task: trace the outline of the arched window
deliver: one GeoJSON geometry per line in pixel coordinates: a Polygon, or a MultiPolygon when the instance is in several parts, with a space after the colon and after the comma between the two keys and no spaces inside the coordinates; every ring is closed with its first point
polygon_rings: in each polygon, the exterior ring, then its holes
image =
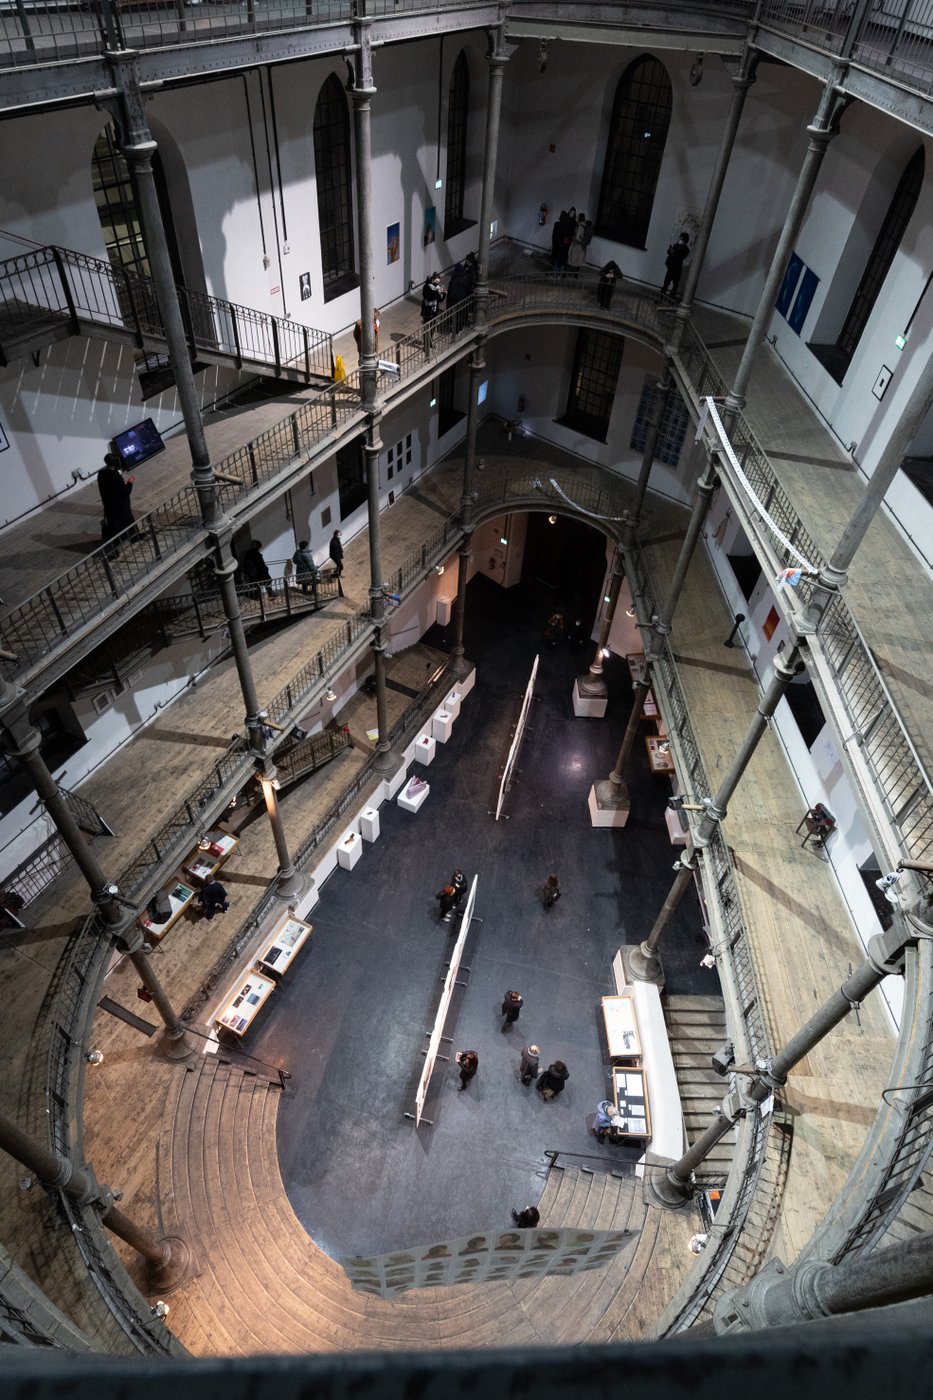
{"type": "Polygon", "coordinates": [[[902,174],[835,342],[827,344],[811,343],[809,347],[837,382],[841,384],[850,364],[915,207],[923,181],[925,166],[924,151],[922,145],[915,152],[902,174]]]}
{"type": "Polygon", "coordinates": [[[323,84],[315,110],[313,134],[323,284],[325,302],[359,285],[355,270],[350,143],[350,125],[346,98],[339,79],[333,74],[323,84]]]}
{"type": "Polygon", "coordinates": [[[635,61],[624,72],[618,84],[609,131],[595,230],[597,234],[636,247],[645,248],[652,208],[671,116],[672,90],[665,68],[658,60],[646,56],[635,61]]]}
{"type": "Polygon", "coordinates": [[[473,222],[464,218],[464,205],[467,149],[467,130],[469,103],[469,73],[465,54],[462,50],[453,66],[448,99],[447,154],[444,236],[446,240],[469,226],[473,222]]]}

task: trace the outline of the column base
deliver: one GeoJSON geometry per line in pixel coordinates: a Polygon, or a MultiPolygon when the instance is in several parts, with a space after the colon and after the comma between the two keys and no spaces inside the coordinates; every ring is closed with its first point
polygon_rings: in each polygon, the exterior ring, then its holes
{"type": "Polygon", "coordinates": [[[293,871],[290,875],[278,879],[274,893],[274,897],[283,901],[294,902],[299,901],[307,887],[307,877],[299,871],[293,871]]]}
{"type": "Polygon", "coordinates": [[[644,1160],[643,1198],[646,1205],[669,1210],[682,1210],[693,1204],[695,1189],[689,1182],[683,1183],[673,1180],[669,1170],[674,1164],[673,1160],[647,1153],[644,1160]]]}
{"type": "Polygon", "coordinates": [[[160,1059],[172,1063],[182,1062],[197,1053],[199,1047],[185,1029],[180,1036],[170,1034],[167,1030],[163,1030],[156,1043],[156,1054],[160,1059]]]}
{"type": "Polygon", "coordinates": [[[597,827],[625,827],[630,814],[630,801],[627,790],[624,786],[617,787],[608,780],[602,780],[592,785],[588,798],[588,804],[592,826],[597,827]]]}
{"type": "Polygon", "coordinates": [[[160,1294],[169,1293],[180,1287],[199,1272],[194,1256],[188,1243],[183,1237],[174,1235],[165,1237],[159,1242],[169,1247],[169,1258],[159,1263],[149,1262],[146,1266],[146,1274],[147,1286],[150,1292],[160,1294]]]}
{"type": "Polygon", "coordinates": [[[624,946],[621,951],[627,985],[633,982],[642,982],[654,984],[660,989],[664,987],[665,979],[661,959],[656,951],[652,950],[645,951],[645,944],[624,946]]]}
{"type": "Polygon", "coordinates": [[[458,655],[453,658],[448,668],[448,675],[457,679],[461,679],[470,673],[474,668],[474,664],[463,655],[458,655]]]}
{"type": "Polygon", "coordinates": [[[373,757],[372,767],[375,772],[385,775],[396,772],[400,760],[398,754],[390,747],[383,750],[377,749],[373,757]]]}
{"type": "Polygon", "coordinates": [[[573,691],[573,708],[576,717],[604,717],[608,706],[608,691],[603,677],[587,673],[575,679],[573,691]]]}

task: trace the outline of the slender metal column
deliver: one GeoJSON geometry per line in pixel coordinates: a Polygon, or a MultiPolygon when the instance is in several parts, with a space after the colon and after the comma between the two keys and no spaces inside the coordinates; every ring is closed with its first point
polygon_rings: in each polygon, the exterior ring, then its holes
{"type": "Polygon", "coordinates": [[[461,526],[466,535],[459,551],[457,593],[454,617],[454,639],[452,654],[451,674],[461,679],[472,668],[465,658],[464,638],[466,591],[472,554],[471,547],[475,493],[474,489],[477,435],[479,419],[478,390],[486,370],[485,351],[486,336],[482,333],[472,352],[469,369],[468,402],[461,499],[461,526]]]}
{"type": "Polygon", "coordinates": [[[143,931],[134,923],[138,911],[121,901],[119,887],[107,878],[95,854],[79,828],[64,797],[41,756],[41,737],[29,720],[24,706],[11,695],[13,688],[5,682],[0,689],[4,712],[1,721],[6,751],[19,759],[89,887],[92,900],[120,951],[128,955],[150,993],[164,1024],[164,1031],[158,1045],[159,1054],[171,1059],[184,1059],[195,1051],[157,975],[146,952],[143,931]]]}
{"type": "MultiPolygon", "coordinates": [[[[505,65],[510,57],[511,49],[504,41],[504,25],[502,21],[493,32],[493,48],[487,59],[489,65],[484,153],[484,167],[481,199],[478,256],[478,276],[475,290],[476,302],[476,325],[483,328],[488,317],[490,231],[494,198],[500,122],[502,85],[505,65]]],[[[504,7],[500,5],[500,20],[504,18],[504,7]]]]}
{"type": "Polygon", "coordinates": [[[835,88],[840,75],[835,69],[823,91],[816,115],[808,129],[810,140],[772,262],[765,280],[756,313],[733,384],[725,400],[726,421],[743,408],[746,401],[745,395],[756,355],[764,339],[773,314],[775,299],[786,270],[787,263],[802,225],[827,147],[838,131],[839,122],[849,99],[840,97],[835,88]]]}
{"type": "Polygon", "coordinates": [[[760,701],[740,747],[714,799],[703,797],[700,802],[701,814],[692,832],[690,843],[679,863],[680,868],[662,909],[646,940],[639,946],[622,950],[627,980],[649,981],[663,985],[663,969],[657,946],[690,882],[697,865],[697,856],[710,842],[717,826],[727,815],[728,804],[790,682],[801,668],[802,663],[798,641],[786,656],[776,656],[772,681],[760,701]]]}
{"type": "Polygon", "coordinates": [[[682,298],[677,307],[671,337],[670,353],[676,354],[680,347],[687,324],[691,317],[696,290],[702,270],[724,183],[749,88],[755,81],[759,56],[746,45],[737,73],[730,74],[733,87],[732,96],[701,220],[692,251],[682,298]]]}
{"type": "Polygon", "coordinates": [[[604,653],[614,618],[622,582],[625,576],[622,548],[617,544],[614,549],[609,572],[608,592],[604,601],[604,609],[593,660],[586,675],[577,678],[577,689],[579,694],[588,698],[604,698],[608,695],[604,677],[604,653]]]}
{"type": "Polygon", "coordinates": [[[622,541],[624,547],[631,548],[634,544],[659,436],[673,383],[670,367],[666,366],[663,375],[656,383],[657,395],[650,419],[635,492],[635,496],[631,510],[625,513],[622,541]]]}
{"type": "Polygon", "coordinates": [[[362,406],[370,413],[375,410],[378,381],[377,358],[373,323],[374,301],[373,228],[371,133],[372,98],[376,91],[373,80],[370,28],[373,20],[367,16],[358,16],[353,23],[359,47],[353,58],[355,81],[350,93],[354,111],[355,176],[359,246],[361,341],[360,374],[362,406]]]}
{"type": "Polygon", "coordinates": [[[368,494],[368,534],[371,582],[369,592],[373,632],[372,650],[374,655],[375,672],[378,739],[373,765],[378,772],[393,772],[397,766],[397,759],[391,748],[388,725],[386,691],[386,659],[388,632],[386,613],[387,587],[382,578],[381,549],[381,521],[379,509],[379,456],[383,446],[380,436],[380,416],[374,413],[368,420],[364,448],[366,463],[368,494]]]}
{"type": "Polygon", "coordinates": [[[146,1261],[147,1278],[154,1291],[168,1292],[179,1286],[192,1274],[194,1260],[187,1242],[179,1236],[157,1237],[132,1220],[115,1206],[113,1191],[97,1182],[90,1167],[78,1168],[68,1159],[43,1147],[5,1116],[0,1115],[0,1148],[36,1176],[41,1185],[49,1192],[59,1191],[83,1206],[91,1206],[100,1211],[102,1223],[137,1251],[146,1261]]]}

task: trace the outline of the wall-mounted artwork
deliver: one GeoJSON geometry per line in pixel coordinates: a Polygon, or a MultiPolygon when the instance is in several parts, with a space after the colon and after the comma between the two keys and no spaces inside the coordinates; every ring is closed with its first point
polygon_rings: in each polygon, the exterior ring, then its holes
{"type": "Polygon", "coordinates": [[[436,240],[436,207],[433,206],[425,209],[423,243],[425,247],[434,244],[436,240]]]}
{"type": "Polygon", "coordinates": [[[397,222],[387,227],[387,265],[390,265],[398,261],[400,256],[400,223],[397,222]]]}

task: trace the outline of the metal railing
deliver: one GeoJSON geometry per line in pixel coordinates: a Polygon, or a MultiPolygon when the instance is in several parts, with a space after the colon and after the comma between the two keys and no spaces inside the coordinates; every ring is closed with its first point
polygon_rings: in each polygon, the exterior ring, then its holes
{"type": "Polygon", "coordinates": [[[785,34],[836,56],[847,50],[852,63],[928,96],[933,91],[933,11],[928,0],[874,0],[859,13],[861,7],[852,0],[764,0],[760,15],[760,24],[773,32],[785,34]]]}
{"type": "MultiPolygon", "coordinates": [[[[107,261],[56,246],[46,246],[0,262],[0,365],[60,334],[93,334],[95,329],[124,332],[138,346],[167,343],[152,279],[132,269],[115,268],[107,261]]],[[[307,383],[314,377],[331,381],[333,364],[332,337],[324,332],[179,285],[175,287],[191,355],[218,355],[229,359],[238,367],[266,366],[279,374],[287,370],[297,371],[307,383]]]]}
{"type": "Polygon", "coordinates": [[[297,742],[294,746],[276,754],[276,766],[279,784],[283,786],[315,771],[351,746],[350,736],[342,729],[334,730],[328,729],[308,738],[297,742]]]}
{"type": "MultiPolygon", "coordinates": [[[[340,597],[340,585],[335,573],[327,573],[315,585],[309,584],[307,594],[289,578],[273,577],[269,585],[243,584],[237,588],[238,605],[244,625],[253,626],[316,612],[340,597]]],[[[198,591],[159,599],[153,604],[160,616],[163,632],[170,638],[196,633],[202,635],[229,625],[220,593],[198,591]]]]}

